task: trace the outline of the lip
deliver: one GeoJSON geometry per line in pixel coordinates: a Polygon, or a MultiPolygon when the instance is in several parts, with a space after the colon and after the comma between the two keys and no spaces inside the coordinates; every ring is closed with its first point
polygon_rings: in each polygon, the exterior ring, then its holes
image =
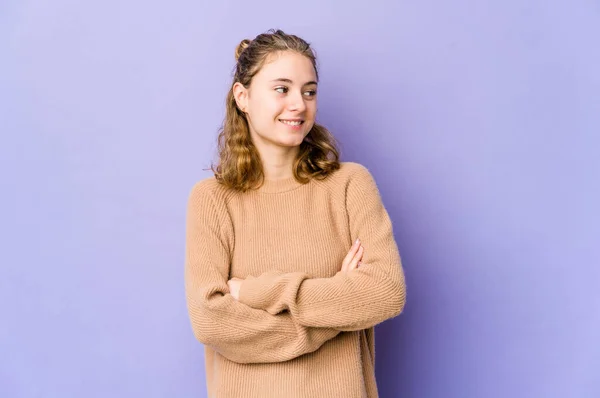
{"type": "Polygon", "coordinates": [[[282,121],[295,121],[293,122],[299,121],[303,122],[305,120],[301,118],[281,118],[277,120],[282,121]]]}

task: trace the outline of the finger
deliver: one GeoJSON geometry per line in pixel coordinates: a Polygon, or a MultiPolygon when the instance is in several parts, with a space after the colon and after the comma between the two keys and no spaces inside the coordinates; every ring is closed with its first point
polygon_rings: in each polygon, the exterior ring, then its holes
{"type": "Polygon", "coordinates": [[[347,271],[348,264],[351,262],[360,246],[360,241],[357,239],[345,257],[342,264],[342,271],[347,271]]]}
{"type": "Polygon", "coordinates": [[[348,270],[352,270],[358,268],[358,264],[362,258],[364,251],[364,247],[361,245],[359,249],[354,257],[348,266],[348,270]]]}
{"type": "Polygon", "coordinates": [[[344,261],[347,265],[352,259],[358,250],[360,246],[360,241],[357,239],[352,246],[348,252],[344,260],[344,261]]]}
{"type": "Polygon", "coordinates": [[[362,254],[364,251],[364,247],[359,242],[359,244],[356,251],[355,251],[353,256],[348,262],[346,265],[345,270],[347,272],[351,270],[352,269],[351,266],[352,263],[356,258],[359,262],[361,258],[362,260],[362,254]]]}
{"type": "Polygon", "coordinates": [[[362,259],[363,259],[365,251],[363,246],[363,251],[360,256],[359,260],[357,264],[357,268],[358,268],[362,265],[363,265],[362,259]]]}
{"type": "Polygon", "coordinates": [[[350,262],[355,259],[361,260],[364,254],[364,246],[360,245],[359,250],[358,249],[354,256],[350,262]],[[362,250],[362,251],[360,250],[361,248],[362,250]]]}
{"type": "Polygon", "coordinates": [[[358,264],[358,263],[362,257],[364,251],[364,247],[361,245],[357,253],[350,263],[348,267],[348,270],[353,270],[357,268],[358,264]]]}

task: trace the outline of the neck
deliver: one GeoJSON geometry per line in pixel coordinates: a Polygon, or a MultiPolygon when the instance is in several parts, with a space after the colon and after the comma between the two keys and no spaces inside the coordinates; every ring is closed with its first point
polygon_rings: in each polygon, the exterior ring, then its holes
{"type": "Polygon", "coordinates": [[[299,151],[299,146],[290,146],[268,145],[264,143],[257,145],[255,140],[255,145],[260,155],[265,180],[275,181],[278,180],[293,178],[293,166],[299,151]]]}

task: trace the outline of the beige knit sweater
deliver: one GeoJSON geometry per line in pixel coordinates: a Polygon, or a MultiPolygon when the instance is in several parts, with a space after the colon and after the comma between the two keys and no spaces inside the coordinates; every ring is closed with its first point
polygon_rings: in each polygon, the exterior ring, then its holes
{"type": "Polygon", "coordinates": [[[196,183],[190,194],[187,212],[185,278],[187,302],[192,328],[197,339],[205,345],[205,363],[208,398],[306,398],[316,397],[373,398],[378,396],[374,370],[374,325],[400,314],[405,304],[405,284],[399,253],[393,234],[391,222],[372,175],[363,165],[342,161],[341,168],[322,181],[314,180],[302,185],[293,178],[268,181],[258,190],[241,193],[223,187],[212,176],[196,183]],[[357,237],[364,247],[362,266],[347,273],[341,271],[341,263],[357,237]],[[231,277],[244,278],[238,302],[229,292],[227,282],[231,277]]]}

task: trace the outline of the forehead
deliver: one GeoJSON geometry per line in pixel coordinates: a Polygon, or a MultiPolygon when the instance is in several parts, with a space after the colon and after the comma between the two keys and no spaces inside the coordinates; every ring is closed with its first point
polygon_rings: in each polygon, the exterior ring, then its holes
{"type": "Polygon", "coordinates": [[[307,57],[298,53],[290,51],[270,54],[260,71],[255,75],[255,79],[263,81],[269,81],[274,79],[283,78],[291,79],[296,84],[303,84],[307,82],[316,80],[316,74],[311,60],[307,57]]]}

